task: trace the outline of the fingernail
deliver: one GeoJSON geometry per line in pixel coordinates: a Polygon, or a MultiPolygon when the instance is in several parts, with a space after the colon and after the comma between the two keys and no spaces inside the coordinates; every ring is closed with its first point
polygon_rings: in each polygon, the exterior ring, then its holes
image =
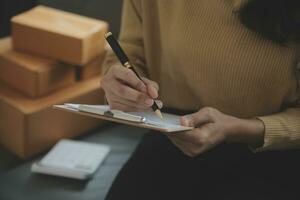
{"type": "Polygon", "coordinates": [[[148,98],[145,100],[146,105],[150,106],[154,103],[152,99],[148,98]]]}

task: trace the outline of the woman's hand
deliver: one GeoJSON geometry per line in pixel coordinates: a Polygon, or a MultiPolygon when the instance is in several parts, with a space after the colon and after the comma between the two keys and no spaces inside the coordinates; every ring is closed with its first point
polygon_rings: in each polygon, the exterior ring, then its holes
{"type": "Polygon", "coordinates": [[[222,113],[216,109],[207,107],[202,109],[196,113],[188,115],[181,117],[181,124],[185,126],[191,126],[196,128],[192,130],[185,132],[173,134],[166,134],[172,142],[188,156],[196,156],[210,149],[223,142],[232,142],[245,143],[250,145],[257,146],[262,145],[263,141],[264,131],[264,127],[263,122],[257,119],[248,119],[250,120],[236,118],[222,113]]]}
{"type": "MultiPolygon", "coordinates": [[[[144,110],[148,109],[154,103],[154,99],[158,98],[158,92],[159,88],[157,83],[142,77],[143,81],[142,81],[136,76],[132,70],[126,68],[121,65],[115,64],[117,65],[112,66],[106,74],[101,81],[101,87],[104,89],[106,98],[109,104],[112,109],[116,109],[124,111],[133,111],[144,110]]],[[[156,101],[159,107],[162,107],[162,102],[157,100],[156,101]]]]}

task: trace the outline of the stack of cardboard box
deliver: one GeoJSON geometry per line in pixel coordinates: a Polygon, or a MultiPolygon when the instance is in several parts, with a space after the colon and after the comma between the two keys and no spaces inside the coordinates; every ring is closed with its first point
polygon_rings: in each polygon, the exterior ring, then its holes
{"type": "Polygon", "coordinates": [[[12,32],[11,38],[0,39],[0,143],[21,158],[28,158],[50,147],[61,138],[76,136],[100,125],[99,120],[80,116],[52,109],[52,105],[70,102],[92,104],[103,104],[103,93],[100,89],[100,77],[101,67],[106,52],[104,36],[109,26],[106,22],[85,17],[43,6],[39,6],[12,18],[11,22],[12,32]]]}

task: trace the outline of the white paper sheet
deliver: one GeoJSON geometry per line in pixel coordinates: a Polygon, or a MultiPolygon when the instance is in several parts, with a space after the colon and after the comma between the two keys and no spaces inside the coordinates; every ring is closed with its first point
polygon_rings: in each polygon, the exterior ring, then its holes
{"type": "MultiPolygon", "coordinates": [[[[129,114],[142,117],[144,117],[146,120],[142,123],[151,125],[162,128],[165,130],[173,131],[180,130],[189,130],[193,128],[191,127],[180,126],[180,116],[172,114],[164,113],[162,113],[163,117],[163,119],[162,119],[157,116],[156,116],[154,112],[149,111],[147,112],[128,112],[128,114],[129,114]]],[[[97,113],[101,115],[106,111],[110,111],[110,107],[107,105],[88,105],[84,104],[85,107],[89,107],[92,113],[97,113]],[[97,111],[97,112],[94,111],[98,110],[97,111]]],[[[65,104],[65,106],[71,109],[73,109],[78,110],[81,104],[65,104]]],[[[117,112],[121,112],[123,111],[119,111],[117,112]]]]}
{"type": "Polygon", "coordinates": [[[180,123],[180,116],[173,115],[171,114],[163,113],[163,119],[162,119],[157,116],[156,116],[154,112],[130,112],[131,114],[141,116],[146,118],[146,123],[154,125],[161,127],[170,128],[181,126],[180,123]]]}

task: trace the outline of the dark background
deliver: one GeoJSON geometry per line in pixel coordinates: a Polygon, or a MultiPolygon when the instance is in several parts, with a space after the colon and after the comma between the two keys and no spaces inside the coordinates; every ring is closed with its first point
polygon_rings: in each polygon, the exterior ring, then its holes
{"type": "Polygon", "coordinates": [[[0,38],[10,35],[10,18],[15,15],[31,8],[39,4],[45,5],[51,7],[56,8],[86,16],[104,20],[109,22],[111,31],[116,34],[120,33],[119,32],[120,20],[122,5],[122,0],[0,0],[0,38]]]}

